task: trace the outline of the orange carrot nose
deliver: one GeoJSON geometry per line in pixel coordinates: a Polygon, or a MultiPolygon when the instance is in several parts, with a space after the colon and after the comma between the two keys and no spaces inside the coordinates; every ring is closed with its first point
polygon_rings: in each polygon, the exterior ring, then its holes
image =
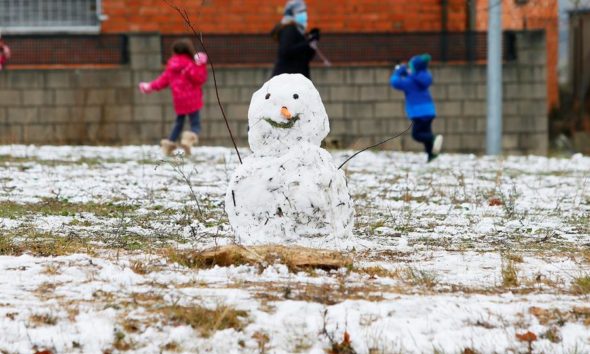
{"type": "Polygon", "coordinates": [[[283,106],[280,111],[282,116],[288,120],[290,120],[292,117],[292,115],[287,108],[288,107],[283,106]]]}

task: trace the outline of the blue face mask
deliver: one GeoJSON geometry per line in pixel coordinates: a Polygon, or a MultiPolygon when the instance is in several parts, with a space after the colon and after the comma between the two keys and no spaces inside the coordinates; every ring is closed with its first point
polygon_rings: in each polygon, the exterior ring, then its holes
{"type": "Polygon", "coordinates": [[[294,18],[296,23],[304,27],[307,27],[308,19],[307,12],[300,12],[296,14],[295,14],[294,18]]]}

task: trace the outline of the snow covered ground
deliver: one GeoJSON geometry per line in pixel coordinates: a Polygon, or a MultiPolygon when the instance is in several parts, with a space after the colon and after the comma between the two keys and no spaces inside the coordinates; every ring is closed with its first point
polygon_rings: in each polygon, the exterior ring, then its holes
{"type": "MultiPolygon", "coordinates": [[[[0,146],[0,353],[113,353],[117,352],[146,353],[173,352],[198,353],[529,353],[590,353],[590,158],[577,155],[571,158],[511,157],[500,159],[462,155],[444,155],[429,165],[421,153],[364,152],[344,167],[355,206],[354,238],[343,240],[303,239],[298,245],[340,251],[353,261],[339,270],[297,269],[268,259],[252,266],[238,261],[228,267],[210,267],[189,257],[211,247],[233,243],[234,239],[222,204],[229,179],[238,162],[231,149],[202,147],[189,159],[162,160],[158,147],[62,147],[0,146]]],[[[351,151],[333,151],[335,162],[344,161],[351,151]]]]}

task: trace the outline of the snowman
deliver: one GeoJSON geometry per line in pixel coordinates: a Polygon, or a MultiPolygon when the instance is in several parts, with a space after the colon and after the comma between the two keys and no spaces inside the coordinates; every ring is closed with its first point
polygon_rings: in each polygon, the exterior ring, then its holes
{"type": "Polygon", "coordinates": [[[319,146],[329,132],[329,120],[319,93],[310,80],[300,74],[282,74],[271,79],[253,94],[248,113],[249,130],[248,135],[249,144],[253,154],[246,158],[231,178],[225,200],[226,213],[240,243],[251,244],[294,242],[303,238],[344,238],[352,235],[354,212],[343,171],[337,169],[330,154],[319,146]]]}

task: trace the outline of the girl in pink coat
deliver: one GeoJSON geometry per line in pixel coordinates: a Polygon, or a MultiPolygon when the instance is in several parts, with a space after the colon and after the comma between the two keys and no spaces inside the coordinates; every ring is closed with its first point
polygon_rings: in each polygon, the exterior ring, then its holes
{"type": "Polygon", "coordinates": [[[5,68],[5,64],[10,57],[11,51],[10,53],[10,48],[6,45],[2,39],[0,39],[0,70],[6,69],[5,68]]]}
{"type": "Polygon", "coordinates": [[[155,80],[149,83],[143,82],[139,84],[140,91],[146,94],[169,87],[172,92],[174,109],[177,115],[175,124],[168,139],[163,139],[160,144],[165,155],[170,155],[176,148],[176,142],[178,138],[182,134],[180,145],[184,150],[186,155],[190,155],[192,146],[198,142],[198,135],[201,129],[199,112],[203,105],[202,92],[202,85],[207,81],[207,55],[201,52],[195,54],[195,50],[190,40],[184,39],[173,42],[173,55],[168,61],[165,71],[155,80]],[[187,114],[190,121],[190,131],[182,132],[185,120],[187,114]]]}

